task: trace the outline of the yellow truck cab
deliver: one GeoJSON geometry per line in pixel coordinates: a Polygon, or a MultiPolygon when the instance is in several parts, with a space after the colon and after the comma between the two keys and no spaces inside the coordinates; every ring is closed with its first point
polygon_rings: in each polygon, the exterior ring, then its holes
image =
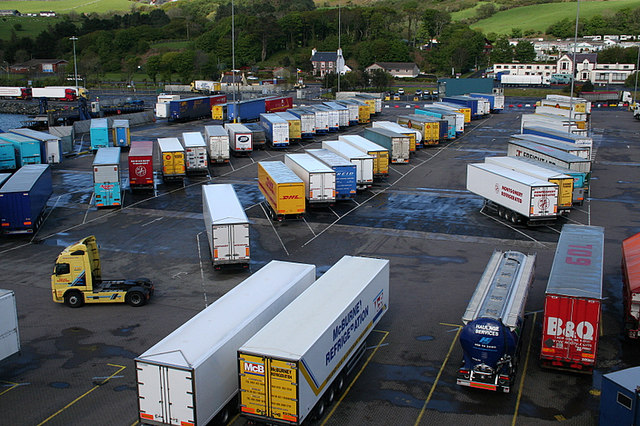
{"type": "Polygon", "coordinates": [[[64,303],[71,307],[79,307],[86,303],[118,303],[125,302],[132,306],[137,307],[146,304],[154,292],[154,286],[148,278],[140,278],[133,280],[120,279],[116,280],[102,280],[100,259],[98,247],[95,236],[89,236],[65,248],[57,258],[51,278],[51,285],[53,301],[59,303],[64,303]]]}

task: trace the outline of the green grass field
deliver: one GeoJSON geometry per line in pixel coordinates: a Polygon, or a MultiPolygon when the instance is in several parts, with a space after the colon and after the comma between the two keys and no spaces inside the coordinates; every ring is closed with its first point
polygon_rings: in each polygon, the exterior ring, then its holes
{"type": "Polygon", "coordinates": [[[11,36],[11,31],[14,27],[15,24],[19,24],[21,27],[20,31],[15,31],[17,37],[36,37],[39,33],[50,25],[54,25],[61,20],[60,18],[30,17],[0,17],[0,40],[9,40],[11,36]]]}
{"type": "MultiPolygon", "coordinates": [[[[489,18],[479,21],[470,27],[485,33],[509,34],[512,28],[519,28],[523,30],[533,30],[537,32],[545,32],[550,25],[565,18],[576,20],[577,2],[549,3],[522,7],[499,12],[489,18]]],[[[621,9],[640,6],[640,2],[636,0],[619,0],[593,1],[581,0],[580,5],[580,19],[589,18],[596,15],[603,15],[616,12],[621,9]]]]}
{"type": "Polygon", "coordinates": [[[75,12],[79,14],[95,12],[100,13],[111,11],[128,11],[138,3],[127,0],[62,0],[40,1],[29,1],[4,1],[0,2],[0,7],[4,10],[17,10],[21,13],[37,13],[41,11],[53,11],[60,14],[75,12]]]}

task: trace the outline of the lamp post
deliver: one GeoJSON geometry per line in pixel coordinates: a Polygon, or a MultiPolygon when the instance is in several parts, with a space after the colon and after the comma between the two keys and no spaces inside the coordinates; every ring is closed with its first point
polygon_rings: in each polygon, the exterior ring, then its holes
{"type": "MultiPolygon", "coordinates": [[[[574,87],[575,81],[578,76],[576,60],[576,48],[577,44],[578,28],[580,8],[579,7],[580,1],[578,0],[577,3],[577,11],[575,25],[574,43],[573,46],[572,73],[573,77],[571,80],[570,105],[569,108],[570,120],[574,120],[573,107],[574,91],[574,87]]],[[[571,133],[571,126],[568,126],[568,132],[571,133]]]]}
{"type": "Polygon", "coordinates": [[[640,68],[639,70],[640,64],[640,43],[638,46],[638,53],[636,66],[634,92],[632,102],[633,100],[633,104],[635,107],[637,100],[637,95],[638,79],[638,75],[640,72],[640,68]]]}
{"type": "Polygon", "coordinates": [[[78,91],[78,79],[77,70],[76,49],[76,41],[79,39],[75,36],[70,37],[70,39],[73,43],[74,66],[74,71],[75,83],[76,95],[78,91]]]}

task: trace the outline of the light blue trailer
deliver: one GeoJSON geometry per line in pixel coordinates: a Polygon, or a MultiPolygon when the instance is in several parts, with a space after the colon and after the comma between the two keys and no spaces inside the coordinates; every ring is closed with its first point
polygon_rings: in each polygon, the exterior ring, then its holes
{"type": "Polygon", "coordinates": [[[109,141],[108,120],[105,118],[99,118],[97,119],[92,119],[90,125],[90,130],[91,150],[97,150],[100,148],[109,146],[109,141]]]}
{"type": "Polygon", "coordinates": [[[95,203],[96,207],[104,207],[121,206],[122,201],[121,196],[120,161],[120,147],[104,147],[98,149],[93,162],[93,171],[94,185],[95,203]]]}
{"type": "Polygon", "coordinates": [[[15,154],[15,160],[17,169],[27,164],[41,164],[41,142],[37,140],[21,135],[10,133],[0,133],[0,140],[10,143],[13,147],[15,154]]]}

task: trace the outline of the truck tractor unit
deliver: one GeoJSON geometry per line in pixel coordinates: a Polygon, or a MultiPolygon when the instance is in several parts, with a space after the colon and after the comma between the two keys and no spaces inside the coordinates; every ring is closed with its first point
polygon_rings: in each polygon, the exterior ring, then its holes
{"type": "Polygon", "coordinates": [[[57,258],[51,278],[51,286],[53,301],[57,303],[64,303],[72,308],[80,307],[85,303],[118,303],[125,302],[134,307],[138,307],[146,304],[154,293],[154,286],[148,278],[103,280],[101,276],[101,265],[97,242],[95,236],[89,236],[65,248],[57,258]]]}
{"type": "Polygon", "coordinates": [[[464,324],[460,336],[460,341],[463,351],[463,360],[457,374],[457,384],[470,387],[507,393],[511,390],[516,378],[520,340],[525,318],[524,313],[528,292],[533,281],[536,256],[513,251],[494,251],[462,318],[464,324]]]}

